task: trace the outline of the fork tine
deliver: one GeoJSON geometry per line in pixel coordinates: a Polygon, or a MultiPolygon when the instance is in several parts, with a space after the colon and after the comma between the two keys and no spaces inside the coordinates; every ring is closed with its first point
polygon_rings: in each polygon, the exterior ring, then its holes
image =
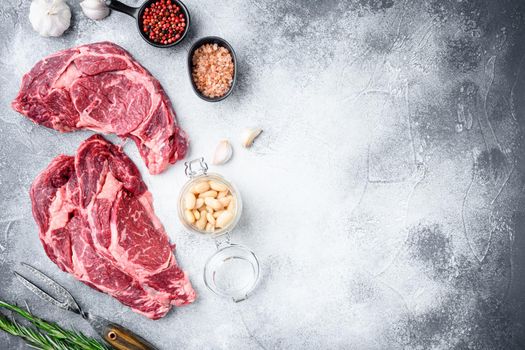
{"type": "Polygon", "coordinates": [[[23,276],[17,272],[14,272],[15,275],[23,285],[27,288],[32,292],[41,298],[57,306],[62,308],[66,307],[64,302],[56,299],[52,296],[33,283],[23,276]]]}
{"type": "Polygon", "coordinates": [[[59,300],[31,282],[26,278],[16,272],[15,273],[24,285],[33,292],[45,300],[50,302],[59,307],[79,313],[81,313],[81,309],[71,294],[62,286],[42,272],[29,264],[22,262],[21,265],[31,272],[35,277],[47,286],[51,288],[51,290],[64,300],[59,300]]]}
{"type": "Polygon", "coordinates": [[[35,277],[45,284],[53,289],[53,291],[60,295],[64,300],[65,302],[73,299],[72,295],[63,287],[45,274],[39,270],[32,266],[26,263],[22,262],[21,264],[32,273],[33,273],[35,277]]]}
{"type": "Polygon", "coordinates": [[[26,300],[24,298],[24,304],[26,308],[27,312],[31,313],[31,311],[28,304],[26,300]]]}

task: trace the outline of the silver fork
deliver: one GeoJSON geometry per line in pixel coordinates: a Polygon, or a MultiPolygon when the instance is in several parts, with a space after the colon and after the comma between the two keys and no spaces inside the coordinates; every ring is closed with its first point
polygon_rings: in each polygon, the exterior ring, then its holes
{"type": "Polygon", "coordinates": [[[75,313],[80,315],[89,322],[93,329],[113,348],[119,350],[158,350],[153,345],[130,330],[124,327],[107,320],[105,318],[83,311],[71,294],[65,288],[37,269],[26,263],[21,263],[34,277],[50,289],[55,296],[49,294],[18,272],[13,272],[16,276],[25,287],[42,299],[58,307],[75,313]]]}

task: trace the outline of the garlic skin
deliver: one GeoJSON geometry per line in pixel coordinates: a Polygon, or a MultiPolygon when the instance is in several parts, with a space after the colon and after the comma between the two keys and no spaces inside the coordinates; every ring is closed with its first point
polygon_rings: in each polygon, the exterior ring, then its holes
{"type": "Polygon", "coordinates": [[[80,3],[82,10],[87,17],[93,20],[100,20],[108,16],[110,12],[110,10],[103,0],[85,0],[80,3]]]}
{"type": "Polygon", "coordinates": [[[29,19],[34,30],[44,37],[57,37],[63,34],[70,26],[71,14],[70,8],[64,0],[33,0],[30,6],[29,19]]]}
{"type": "Polygon", "coordinates": [[[263,130],[258,128],[247,128],[245,129],[244,129],[241,135],[241,139],[243,147],[247,148],[251,147],[255,139],[261,134],[263,130]]]}
{"type": "Polygon", "coordinates": [[[227,140],[221,140],[216,147],[214,155],[212,162],[212,164],[217,165],[221,165],[227,163],[231,158],[233,154],[233,149],[230,142],[227,140]]]}

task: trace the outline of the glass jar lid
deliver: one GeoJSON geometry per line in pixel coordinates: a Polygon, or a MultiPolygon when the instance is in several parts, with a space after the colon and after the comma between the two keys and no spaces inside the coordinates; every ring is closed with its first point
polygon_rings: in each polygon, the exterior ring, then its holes
{"type": "Polygon", "coordinates": [[[246,247],[237,244],[233,244],[227,243],[219,246],[217,252],[210,257],[207,262],[204,269],[204,280],[206,285],[210,290],[218,295],[231,298],[236,302],[245,300],[255,287],[259,279],[260,269],[259,261],[254,253],[246,247]]]}

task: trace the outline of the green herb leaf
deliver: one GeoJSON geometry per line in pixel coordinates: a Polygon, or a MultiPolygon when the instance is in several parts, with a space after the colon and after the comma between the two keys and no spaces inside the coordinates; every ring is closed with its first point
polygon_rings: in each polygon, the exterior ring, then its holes
{"type": "Polygon", "coordinates": [[[9,319],[0,313],[0,329],[10,334],[21,337],[32,346],[38,349],[49,350],[109,350],[109,347],[95,339],[87,336],[78,331],[65,329],[53,322],[49,322],[39,318],[27,311],[15,305],[10,304],[0,300],[0,306],[14,312],[30,322],[37,329],[21,325],[14,320],[9,319]]]}

